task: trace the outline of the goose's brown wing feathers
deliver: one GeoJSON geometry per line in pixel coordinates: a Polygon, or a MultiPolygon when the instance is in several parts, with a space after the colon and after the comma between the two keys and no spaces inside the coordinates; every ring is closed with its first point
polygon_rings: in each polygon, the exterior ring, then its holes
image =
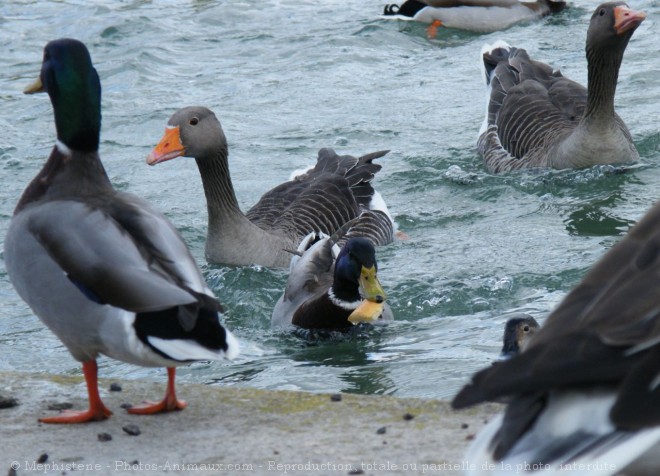
{"type": "Polygon", "coordinates": [[[494,73],[490,75],[491,97],[489,105],[488,124],[497,126],[497,135],[502,148],[513,157],[521,159],[534,150],[540,148],[573,130],[582,115],[586,102],[587,93],[586,88],[562,76],[560,72],[556,72],[547,64],[531,60],[525,50],[512,47],[509,51],[502,48],[495,49],[492,53],[484,55],[484,65],[494,73]]]}
{"type": "MultiPolygon", "coordinates": [[[[290,236],[304,236],[313,231],[331,234],[344,223],[358,216],[362,211],[367,209],[374,193],[371,182],[381,166],[372,162],[375,158],[383,157],[388,151],[371,153],[359,158],[351,156],[339,156],[331,149],[320,149],[315,167],[292,180],[278,186],[262,196],[259,202],[245,214],[255,224],[264,229],[290,236]]],[[[383,222],[379,217],[364,222],[375,228],[369,232],[376,233],[374,240],[384,244],[392,240],[392,221],[383,222]]]]}

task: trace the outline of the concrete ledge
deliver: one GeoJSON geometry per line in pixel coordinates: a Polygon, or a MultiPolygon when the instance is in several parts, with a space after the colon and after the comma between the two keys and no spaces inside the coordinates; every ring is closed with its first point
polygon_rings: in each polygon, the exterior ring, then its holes
{"type": "Polygon", "coordinates": [[[178,396],[190,404],[184,411],[152,416],[129,415],[120,404],[162,399],[165,383],[100,380],[102,399],[115,415],[105,421],[79,425],[49,425],[38,423],[37,418],[57,412],[47,409],[52,403],[71,402],[74,409],[86,409],[86,390],[82,377],[71,377],[0,372],[0,396],[16,398],[20,405],[0,410],[0,475],[12,474],[12,463],[18,474],[98,475],[179,473],[186,474],[312,475],[385,474],[400,475],[414,474],[461,475],[462,456],[471,438],[502,406],[491,404],[460,412],[453,412],[446,401],[343,394],[338,402],[326,394],[197,385],[177,386],[178,396]],[[139,426],[140,434],[133,437],[121,429],[130,424],[139,426]],[[118,382],[122,392],[109,392],[110,382],[118,382]],[[98,436],[101,432],[111,435],[111,441],[101,441],[98,436]]]}

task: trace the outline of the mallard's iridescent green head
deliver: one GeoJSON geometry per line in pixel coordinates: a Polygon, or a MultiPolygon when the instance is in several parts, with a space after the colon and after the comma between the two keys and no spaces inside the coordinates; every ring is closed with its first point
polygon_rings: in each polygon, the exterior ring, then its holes
{"type": "Polygon", "coordinates": [[[336,297],[349,302],[363,298],[373,302],[381,303],[385,300],[386,296],[377,277],[377,266],[374,247],[369,240],[362,238],[352,238],[343,247],[336,260],[333,287],[333,292],[336,297]]]}
{"type": "Polygon", "coordinates": [[[87,151],[94,151],[98,149],[101,119],[101,88],[98,74],[93,66],[89,52],[82,42],[72,39],[60,39],[49,42],[45,48],[40,78],[23,92],[29,94],[39,92],[48,92],[53,106],[58,139],[72,150],[87,151]]]}

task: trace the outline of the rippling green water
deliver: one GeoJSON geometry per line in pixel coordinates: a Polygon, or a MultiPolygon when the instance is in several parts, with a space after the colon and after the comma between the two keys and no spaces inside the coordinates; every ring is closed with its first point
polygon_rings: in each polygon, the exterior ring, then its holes
{"type": "MultiPolygon", "coordinates": [[[[650,0],[631,2],[650,15],[635,34],[626,53],[617,94],[617,110],[630,127],[643,160],[624,174],[607,168],[494,176],[487,174],[475,152],[475,139],[484,114],[485,94],[477,61],[482,44],[501,38],[560,68],[564,74],[585,84],[584,36],[594,2],[585,2],[553,18],[487,36],[443,30],[435,41],[426,40],[423,26],[379,19],[384,2],[256,0],[234,1],[63,1],[4,1],[0,6],[0,175],[0,236],[4,237],[16,199],[47,158],[55,138],[50,103],[45,95],[25,97],[20,92],[39,72],[44,43],[67,35],[87,43],[103,84],[102,157],[115,186],[145,197],[159,206],[180,229],[227,312],[226,321],[243,343],[243,354],[237,361],[193,365],[179,370],[181,380],[214,384],[449,398],[474,370],[496,358],[507,313],[525,311],[542,320],[589,268],[658,199],[660,146],[660,50],[657,33],[660,3],[650,0]],[[411,239],[379,250],[380,273],[398,320],[391,327],[342,342],[310,344],[288,334],[269,330],[270,312],[284,285],[287,273],[259,268],[232,268],[206,265],[203,258],[206,212],[200,180],[193,160],[179,159],[150,169],[143,161],[174,109],[191,104],[207,105],[219,115],[229,141],[232,176],[240,203],[246,210],[268,189],[287,179],[289,172],[314,162],[318,148],[329,147],[355,155],[390,148],[376,182],[392,213],[411,239]]],[[[79,365],[15,294],[2,267],[0,271],[0,369],[79,373],[79,365]]],[[[102,358],[102,376],[163,379],[163,369],[145,369],[102,358]]]]}

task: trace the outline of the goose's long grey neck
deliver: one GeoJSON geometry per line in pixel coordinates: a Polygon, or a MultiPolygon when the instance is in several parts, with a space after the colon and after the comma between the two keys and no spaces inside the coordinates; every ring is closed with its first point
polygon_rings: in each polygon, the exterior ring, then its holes
{"type": "Polygon", "coordinates": [[[208,261],[232,265],[241,265],[247,262],[267,266],[287,266],[291,256],[285,249],[294,249],[297,244],[288,239],[260,228],[249,220],[240,209],[236,198],[229,171],[226,151],[217,151],[214,157],[196,158],[202,180],[207,202],[208,218],[208,227],[205,253],[208,261]]]}
{"type": "Polygon", "coordinates": [[[214,157],[203,157],[195,159],[199,168],[207,203],[209,228],[218,226],[224,220],[241,217],[243,214],[239,208],[232,183],[228,166],[227,154],[226,150],[222,151],[216,151],[214,157]]]}
{"type": "Polygon", "coordinates": [[[618,48],[613,51],[608,51],[607,54],[598,50],[587,49],[588,73],[588,92],[587,105],[584,116],[585,120],[595,121],[604,120],[610,120],[614,118],[614,100],[618,78],[619,71],[621,64],[624,50],[618,48]]]}

